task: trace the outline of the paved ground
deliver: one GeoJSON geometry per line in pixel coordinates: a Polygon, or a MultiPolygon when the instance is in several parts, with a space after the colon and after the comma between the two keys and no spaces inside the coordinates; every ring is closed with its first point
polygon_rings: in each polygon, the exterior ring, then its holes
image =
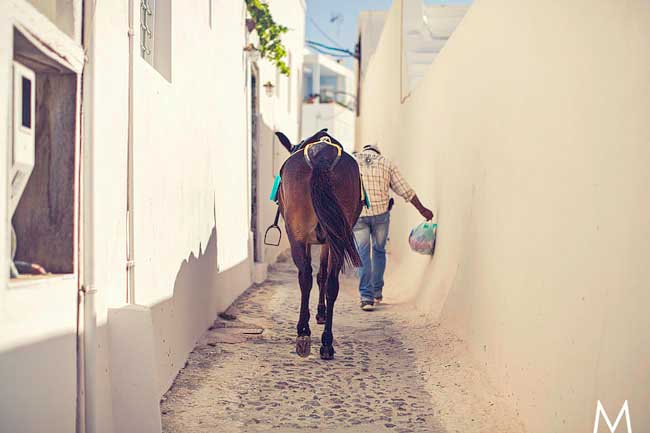
{"type": "Polygon", "coordinates": [[[190,356],[187,366],[182,370],[161,403],[164,433],[250,432],[265,431],[290,432],[308,430],[324,432],[478,432],[505,433],[522,431],[514,418],[503,410],[498,396],[491,397],[489,386],[481,382],[475,369],[460,364],[459,340],[435,327],[413,324],[404,308],[387,305],[371,313],[359,310],[353,279],[344,280],[335,313],[334,326],[336,357],[334,361],[322,361],[318,355],[322,327],[314,323],[317,287],[312,292],[312,355],[302,359],[294,353],[295,325],[298,315],[299,294],[295,269],[292,263],[279,263],[273,266],[268,282],[247,291],[230,310],[236,314],[237,320],[217,320],[190,356]],[[460,401],[465,410],[457,408],[460,401]]]}

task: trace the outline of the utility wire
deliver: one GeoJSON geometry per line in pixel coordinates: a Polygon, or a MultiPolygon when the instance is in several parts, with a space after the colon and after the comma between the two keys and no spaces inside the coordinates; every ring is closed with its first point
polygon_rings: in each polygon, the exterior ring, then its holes
{"type": "Polygon", "coordinates": [[[340,44],[326,33],[315,21],[312,17],[308,17],[310,21],[319,32],[320,33],[328,40],[340,48],[343,48],[340,44]]]}
{"type": "Polygon", "coordinates": [[[306,41],[307,46],[321,53],[336,57],[351,57],[356,58],[356,54],[351,51],[344,49],[339,49],[315,42],[311,41],[306,41]],[[333,49],[335,52],[328,51],[333,49]]]}
{"type": "Polygon", "coordinates": [[[345,58],[352,57],[351,55],[347,54],[338,54],[327,51],[322,50],[319,48],[310,46],[308,47],[319,53],[328,55],[328,56],[341,58],[345,58]]]}
{"type": "Polygon", "coordinates": [[[309,40],[307,40],[306,43],[318,46],[319,47],[329,50],[337,51],[345,53],[350,55],[354,55],[355,54],[351,51],[346,49],[333,47],[317,42],[309,40]]]}
{"type": "Polygon", "coordinates": [[[316,46],[309,46],[313,49],[318,52],[322,54],[325,54],[334,57],[341,58],[345,58],[350,57],[353,55],[347,54],[338,54],[325,51],[316,46]]]}
{"type": "Polygon", "coordinates": [[[344,58],[353,57],[349,54],[344,54],[334,53],[320,49],[319,47],[313,46],[308,46],[312,49],[319,53],[328,55],[334,57],[344,58]]]}

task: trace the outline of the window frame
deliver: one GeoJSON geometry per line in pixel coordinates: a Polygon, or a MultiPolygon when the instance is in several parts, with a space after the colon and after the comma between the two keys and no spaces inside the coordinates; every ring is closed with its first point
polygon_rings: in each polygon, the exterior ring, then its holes
{"type": "Polygon", "coordinates": [[[155,40],[155,18],[156,0],[140,0],[140,47],[141,57],[151,65],[155,67],[154,62],[155,40]],[[148,16],[150,20],[146,20],[148,16]]]}

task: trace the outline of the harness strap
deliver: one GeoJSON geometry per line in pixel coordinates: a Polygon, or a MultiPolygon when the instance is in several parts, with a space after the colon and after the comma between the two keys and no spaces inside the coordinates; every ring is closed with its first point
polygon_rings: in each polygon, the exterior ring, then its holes
{"type": "Polygon", "coordinates": [[[279,206],[278,206],[273,224],[266,229],[264,236],[264,244],[272,246],[279,246],[282,236],[282,231],[278,225],[280,214],[280,210],[279,206]],[[268,239],[269,235],[268,234],[274,230],[278,232],[278,239],[276,243],[268,239]]]}
{"type": "Polygon", "coordinates": [[[313,169],[313,165],[311,159],[309,155],[309,150],[315,145],[321,143],[325,143],[336,148],[337,150],[337,155],[336,157],[330,166],[330,169],[332,169],[336,166],[340,159],[342,154],[342,148],[337,144],[330,141],[329,137],[325,136],[320,140],[309,144],[304,147],[303,151],[304,157],[308,165],[313,169]]]}
{"type": "Polygon", "coordinates": [[[274,220],[273,226],[278,226],[279,219],[280,215],[280,210],[279,206],[278,206],[274,220]]]}

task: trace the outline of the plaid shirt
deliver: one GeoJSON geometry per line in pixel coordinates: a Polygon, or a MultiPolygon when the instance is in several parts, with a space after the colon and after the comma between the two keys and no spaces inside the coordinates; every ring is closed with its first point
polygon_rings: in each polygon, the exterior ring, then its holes
{"type": "Polygon", "coordinates": [[[356,157],[362,176],[365,189],[369,197],[371,205],[370,209],[364,207],[360,216],[372,216],[384,213],[388,210],[389,194],[389,188],[394,191],[408,202],[415,196],[415,192],[407,183],[402,176],[395,164],[383,156],[371,150],[367,150],[357,154],[356,157]]]}

